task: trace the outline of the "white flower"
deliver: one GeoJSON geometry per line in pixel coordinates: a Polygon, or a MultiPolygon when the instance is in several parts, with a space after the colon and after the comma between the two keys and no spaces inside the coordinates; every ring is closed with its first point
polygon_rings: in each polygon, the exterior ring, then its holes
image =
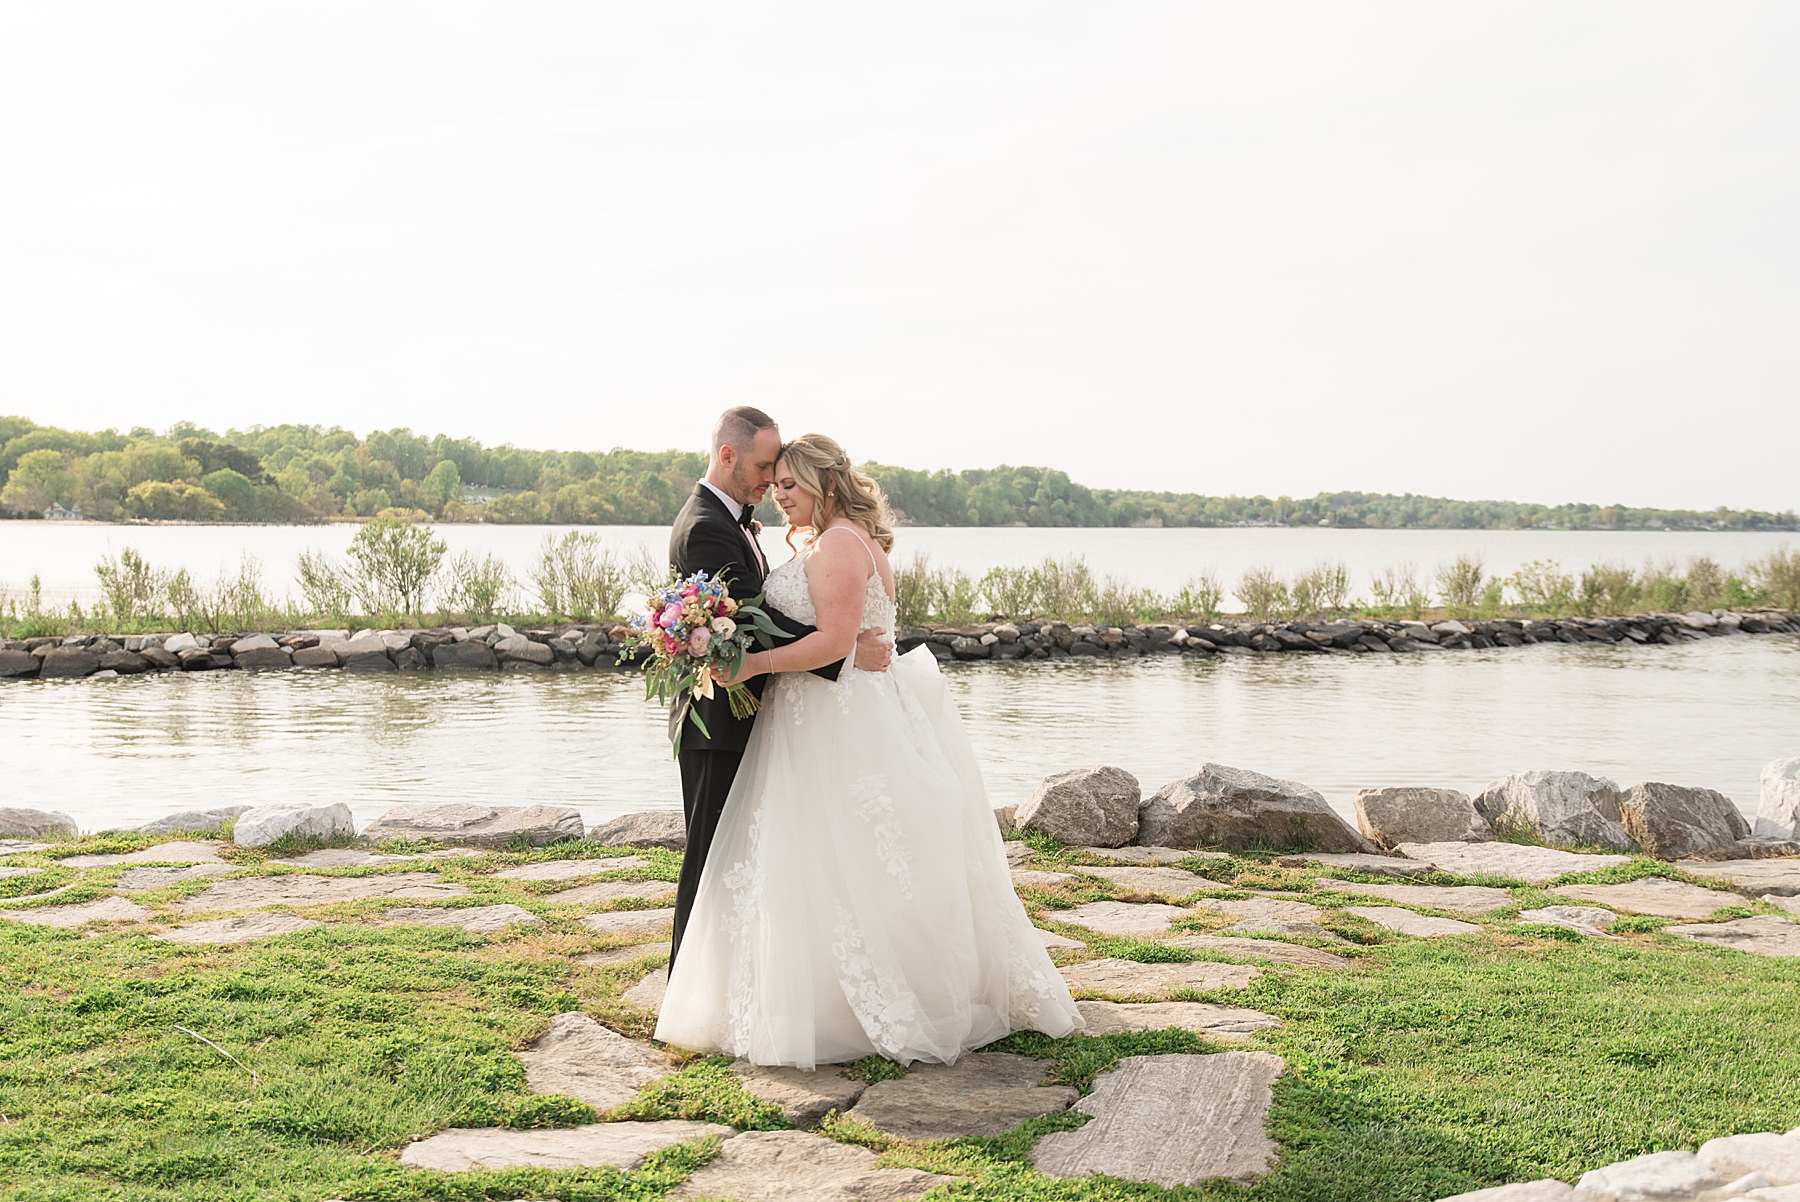
{"type": "Polygon", "coordinates": [[[730,617],[720,616],[714,618],[711,623],[711,627],[714,633],[720,637],[728,638],[735,634],[738,624],[730,617]]]}

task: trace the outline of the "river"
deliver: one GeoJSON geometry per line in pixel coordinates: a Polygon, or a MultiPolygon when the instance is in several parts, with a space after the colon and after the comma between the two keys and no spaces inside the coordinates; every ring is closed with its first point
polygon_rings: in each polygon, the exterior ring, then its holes
{"type": "MultiPolygon", "coordinates": [[[[1211,759],[1307,783],[1347,816],[1357,788],[1412,783],[1473,790],[1506,772],[1576,767],[1628,784],[1653,779],[1718,788],[1753,813],[1763,764],[1800,752],[1800,636],[1716,638],[1670,648],[1556,644],[1425,656],[1270,656],[950,665],[946,669],[997,804],[1023,800],[1047,771],[1110,762],[1136,772],[1148,792],[1211,759]]],[[[317,671],[260,674],[228,672],[0,684],[0,803],[63,808],[86,829],[135,824],[180,808],[272,801],[347,802],[362,822],[398,803],[437,801],[574,804],[592,822],[629,811],[679,805],[662,714],[645,703],[638,679],[611,673],[371,676],[317,671]]]]}

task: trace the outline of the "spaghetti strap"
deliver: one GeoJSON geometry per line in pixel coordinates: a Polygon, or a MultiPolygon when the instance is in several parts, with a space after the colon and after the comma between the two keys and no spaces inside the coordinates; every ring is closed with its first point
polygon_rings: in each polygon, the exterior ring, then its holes
{"type": "Polygon", "coordinates": [[[830,527],[819,535],[821,539],[824,534],[839,531],[850,533],[864,548],[870,559],[871,566],[877,576],[880,573],[879,565],[874,556],[872,548],[868,542],[847,527],[830,527]]]}

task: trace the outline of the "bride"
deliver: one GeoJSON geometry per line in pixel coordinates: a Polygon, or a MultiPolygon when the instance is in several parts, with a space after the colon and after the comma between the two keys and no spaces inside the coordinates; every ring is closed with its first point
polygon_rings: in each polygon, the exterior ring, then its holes
{"type": "Polygon", "coordinates": [[[797,530],[809,535],[792,560],[769,573],[765,596],[778,610],[817,627],[817,632],[748,656],[736,680],[773,674],[715,836],[655,1030],[663,1042],[806,1069],[876,1054],[899,1061],[954,1062],[965,1052],[1023,1028],[1063,1037],[1084,1023],[1013,890],[1002,843],[967,735],[933,658],[925,647],[900,657],[882,674],[845,668],[835,683],[806,673],[842,657],[863,628],[895,629],[890,518],[881,489],[828,437],[811,433],[785,445],[775,468],[775,498],[787,517],[790,548],[797,530]]]}

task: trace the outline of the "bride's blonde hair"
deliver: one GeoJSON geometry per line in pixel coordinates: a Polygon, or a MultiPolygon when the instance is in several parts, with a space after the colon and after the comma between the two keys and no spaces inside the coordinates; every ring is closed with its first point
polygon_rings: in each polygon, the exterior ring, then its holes
{"type": "MultiPolygon", "coordinates": [[[[807,433],[783,445],[777,461],[785,461],[797,487],[813,499],[816,528],[821,530],[833,519],[841,515],[860,524],[884,551],[893,551],[893,516],[881,487],[873,478],[856,468],[838,443],[827,436],[807,433]]],[[[792,548],[795,528],[790,527],[786,538],[792,548]]]]}

